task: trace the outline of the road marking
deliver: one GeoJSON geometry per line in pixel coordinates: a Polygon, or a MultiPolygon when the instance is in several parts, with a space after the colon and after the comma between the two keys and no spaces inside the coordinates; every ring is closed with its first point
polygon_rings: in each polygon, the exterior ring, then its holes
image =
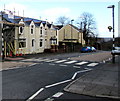
{"type": "Polygon", "coordinates": [[[25,101],[30,101],[35,98],[38,94],[44,90],[44,88],[40,88],[38,91],[25,101]]]}
{"type": "Polygon", "coordinates": [[[50,62],[57,61],[59,59],[55,59],[46,61],[44,62],[50,62]]]}
{"type": "Polygon", "coordinates": [[[76,66],[72,66],[75,68],[80,68],[82,67],[76,66]]]}
{"type": "Polygon", "coordinates": [[[51,59],[41,59],[43,60],[38,60],[41,61],[47,61],[51,59]]]}
{"type": "Polygon", "coordinates": [[[85,72],[93,70],[88,68],[89,69],[85,70],[75,72],[75,73],[72,78],[72,80],[74,80],[77,74],[80,73],[85,72]]]}
{"type": "Polygon", "coordinates": [[[67,61],[68,60],[58,60],[60,61],[56,61],[55,63],[59,63],[67,61]]]}
{"type": "MultiPolygon", "coordinates": [[[[17,65],[16,67],[6,68],[6,69],[2,69],[1,71],[14,70],[14,69],[18,69],[22,67],[18,67],[17,65]]],[[[23,67],[22,68],[23,68],[23,67]]]]}
{"type": "Polygon", "coordinates": [[[54,65],[56,64],[49,63],[49,65],[54,65]]]}
{"type": "Polygon", "coordinates": [[[91,63],[86,66],[93,66],[91,67],[98,65],[98,63],[91,63]]]}
{"type": "Polygon", "coordinates": [[[66,67],[68,65],[58,65],[61,66],[66,67]]]}
{"type": "Polygon", "coordinates": [[[38,63],[35,63],[28,66],[33,66],[37,64],[38,63]]]}
{"type": "Polygon", "coordinates": [[[48,88],[58,85],[69,82],[72,80],[70,79],[68,80],[67,80],[56,83],[55,83],[44,87],[47,88],[48,88]]]}
{"type": "Polygon", "coordinates": [[[51,97],[53,97],[57,98],[64,94],[63,92],[59,92],[55,94],[51,97]]]}
{"type": "Polygon", "coordinates": [[[65,62],[65,64],[71,64],[76,62],[78,61],[73,61],[75,60],[71,61],[65,62]]]}
{"type": "Polygon", "coordinates": [[[89,62],[82,61],[84,62],[76,63],[76,65],[82,65],[87,63],[89,62]]]}
{"type": "Polygon", "coordinates": [[[47,98],[47,99],[43,101],[54,101],[54,99],[52,98],[47,98]]]}

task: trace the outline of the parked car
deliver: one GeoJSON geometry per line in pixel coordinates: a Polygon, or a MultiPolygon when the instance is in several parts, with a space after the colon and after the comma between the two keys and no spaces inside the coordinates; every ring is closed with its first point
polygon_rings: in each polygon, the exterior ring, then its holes
{"type": "Polygon", "coordinates": [[[82,47],[80,51],[83,52],[91,52],[91,50],[92,52],[91,47],[87,46],[86,47],[82,47]]]}
{"type": "Polygon", "coordinates": [[[96,52],[96,48],[95,47],[91,47],[92,52],[96,52]]]}
{"type": "Polygon", "coordinates": [[[83,52],[96,52],[96,51],[95,47],[85,46],[86,47],[82,47],[80,51],[83,52]]]}
{"type": "Polygon", "coordinates": [[[120,47],[114,47],[114,48],[111,52],[111,54],[116,55],[120,55],[120,47]]]}

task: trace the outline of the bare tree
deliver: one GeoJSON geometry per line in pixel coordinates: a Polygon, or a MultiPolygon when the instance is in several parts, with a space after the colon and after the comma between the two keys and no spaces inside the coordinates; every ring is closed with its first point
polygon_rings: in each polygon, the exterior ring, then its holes
{"type": "Polygon", "coordinates": [[[57,18],[57,23],[60,24],[65,25],[70,23],[70,22],[69,18],[64,16],[61,16],[57,18]]]}
{"type": "Polygon", "coordinates": [[[83,31],[84,37],[83,35],[85,42],[86,40],[86,44],[88,44],[89,37],[95,37],[95,33],[94,33],[96,29],[96,25],[95,27],[96,23],[94,19],[93,16],[93,15],[87,12],[83,12],[85,13],[82,13],[78,20],[80,22],[76,23],[79,24],[80,27],[83,31]]]}

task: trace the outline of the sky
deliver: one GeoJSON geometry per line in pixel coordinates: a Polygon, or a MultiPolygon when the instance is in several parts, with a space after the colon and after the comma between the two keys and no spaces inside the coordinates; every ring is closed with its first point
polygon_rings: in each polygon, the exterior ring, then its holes
{"type": "Polygon", "coordinates": [[[120,0],[0,0],[0,11],[6,9],[13,11],[14,11],[15,8],[16,15],[28,17],[44,20],[46,20],[51,23],[52,21],[55,25],[56,24],[57,18],[61,16],[65,16],[71,18],[69,19],[74,19],[74,20],[73,24],[77,26],[76,24],[78,19],[78,17],[80,17],[83,12],[87,12],[91,14],[92,14],[95,19],[99,37],[112,37],[113,33],[109,31],[107,27],[110,26],[112,26],[112,9],[108,8],[106,8],[110,5],[115,5],[115,37],[119,36],[118,35],[118,3],[120,0]],[[24,9],[24,14],[23,12],[24,9]]]}

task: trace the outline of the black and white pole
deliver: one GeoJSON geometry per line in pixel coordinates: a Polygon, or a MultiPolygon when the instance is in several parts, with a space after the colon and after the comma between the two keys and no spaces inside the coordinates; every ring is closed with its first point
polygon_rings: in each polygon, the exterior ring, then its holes
{"type": "Polygon", "coordinates": [[[2,38],[1,36],[2,40],[1,38],[2,42],[1,40],[2,46],[1,54],[2,58],[2,61],[4,61],[4,40],[3,27],[3,13],[1,11],[1,23],[2,21],[1,26],[1,32],[2,32],[1,34],[2,38]]]}
{"type": "MultiPolygon", "coordinates": [[[[115,34],[114,25],[114,11],[115,5],[112,5],[107,7],[108,8],[112,8],[112,15],[113,27],[113,43],[112,48],[114,51],[115,45],[115,37],[114,32],[115,34]]],[[[115,63],[115,54],[112,54],[112,62],[115,63]]]]}
{"type": "MultiPolygon", "coordinates": [[[[115,6],[113,4],[112,9],[113,7],[112,11],[113,15],[112,13],[113,19],[113,50],[115,46],[115,36],[114,31],[115,33],[114,26],[114,10],[115,6]]],[[[115,63],[115,55],[113,53],[113,58],[112,62],[115,63]]]]}
{"type": "Polygon", "coordinates": [[[3,31],[2,32],[2,54],[1,52],[2,56],[2,61],[4,61],[4,42],[3,31]]]}

